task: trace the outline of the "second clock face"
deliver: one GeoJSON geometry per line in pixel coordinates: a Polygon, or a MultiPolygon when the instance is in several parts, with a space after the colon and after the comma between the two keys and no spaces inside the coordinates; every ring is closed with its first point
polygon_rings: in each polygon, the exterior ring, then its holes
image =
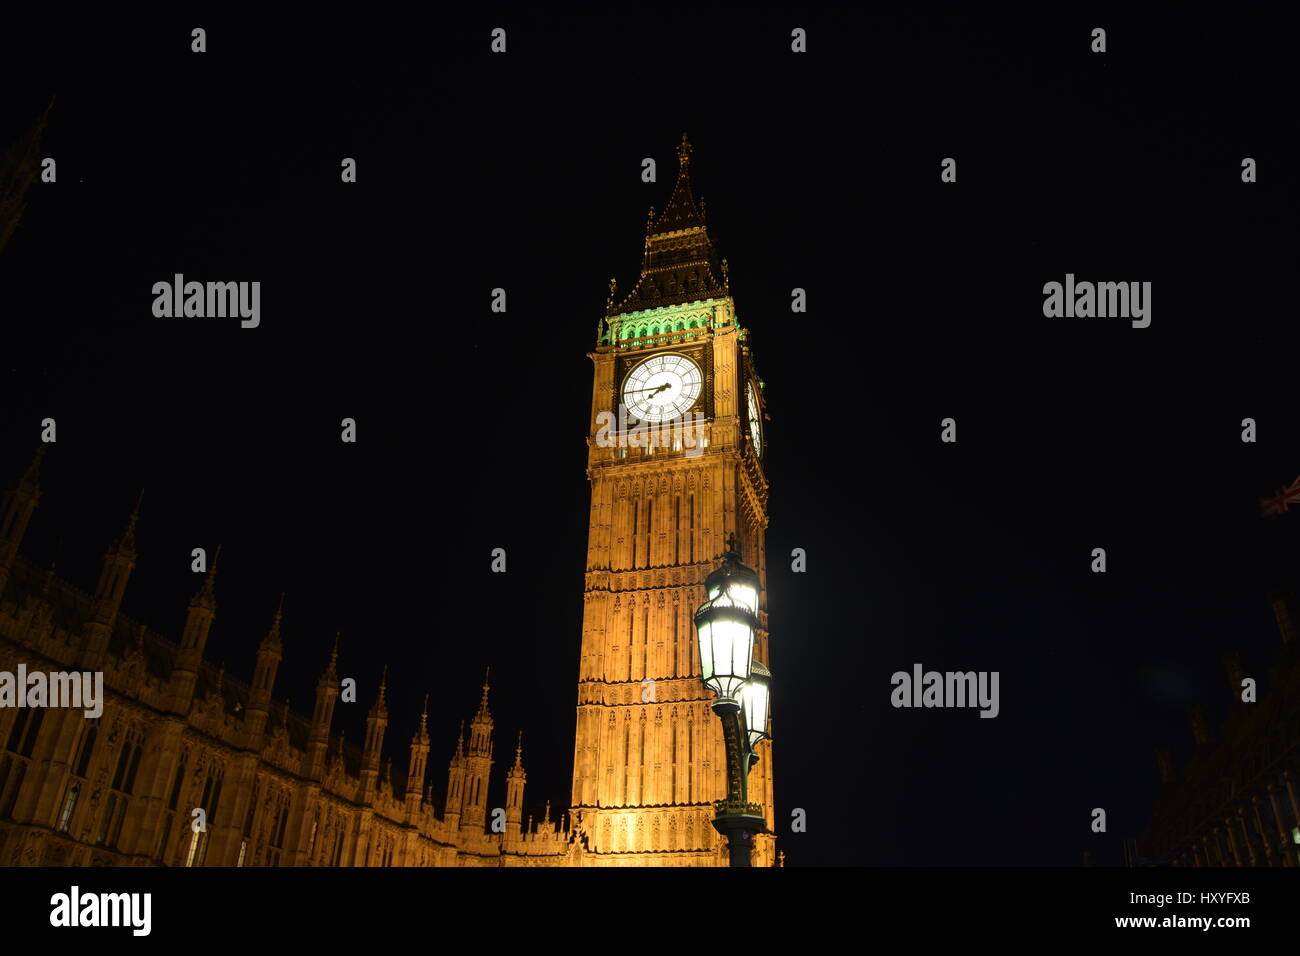
{"type": "Polygon", "coordinates": [[[699,398],[703,383],[703,376],[699,366],[684,355],[669,353],[652,357],[634,367],[625,380],[622,391],[622,400],[631,416],[639,421],[657,422],[678,417],[689,411],[699,398]]]}
{"type": "Polygon", "coordinates": [[[751,436],[755,453],[761,457],[762,453],[762,435],[761,412],[756,398],[754,386],[752,382],[746,385],[749,424],[751,436]]]}

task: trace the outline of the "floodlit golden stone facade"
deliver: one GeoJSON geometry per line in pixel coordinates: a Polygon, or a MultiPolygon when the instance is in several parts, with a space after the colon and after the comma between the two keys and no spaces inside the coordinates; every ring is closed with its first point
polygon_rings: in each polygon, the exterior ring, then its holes
{"type": "Polygon", "coordinates": [[[93,596],[20,559],[16,551],[40,497],[37,459],[0,503],[0,673],[102,671],[105,689],[102,714],[90,719],[83,708],[3,706],[0,715],[0,865],[415,866],[554,865],[581,858],[581,851],[558,821],[521,825],[525,776],[520,748],[507,774],[507,800],[498,826],[489,825],[486,800],[493,728],[486,682],[468,741],[458,740],[440,812],[426,777],[430,741],[424,716],[411,742],[405,774],[380,759],[387,719],[384,684],[369,711],[361,749],[330,731],[340,686],[336,647],[317,686],[311,718],[301,717],[270,698],[282,652],[280,609],[257,650],[251,686],[232,679],[201,657],[216,612],[215,561],[189,606],[179,645],[127,618],[119,609],[137,559],[135,536],[138,510],[130,516],[125,533],[106,553],[93,596]],[[204,810],[206,830],[195,832],[195,809],[204,810]]]}
{"type": "MultiPolygon", "coordinates": [[[[588,468],[592,492],[581,646],[571,817],[586,846],[585,865],[726,865],[725,842],[712,826],[714,803],[728,795],[721,723],[710,709],[713,696],[700,682],[693,613],[705,599],[703,581],[719,562],[733,533],[742,557],[757,573],[762,584],[755,658],[769,664],[765,548],[768,493],[761,454],[762,392],[730,292],[726,261],[718,258],[690,184],[690,145],[682,138],[677,181],[668,206],[648,224],[640,279],[626,299],[616,303],[613,282],[606,315],[597,332],[588,468]],[[649,393],[666,396],[664,411],[685,420],[684,428],[657,428],[657,437],[635,435],[636,405],[649,393]],[[634,407],[620,417],[620,402],[634,407]]],[[[755,841],[754,866],[774,865],[772,744],[764,743],[750,778],[750,800],[762,805],[768,831],[755,841]]],[[[653,419],[657,409],[642,405],[653,419]]]]}
{"type": "MultiPolygon", "coordinates": [[[[371,704],[360,748],[332,730],[340,689],[337,641],[318,683],[309,717],[271,698],[283,652],[283,601],[254,655],[251,684],[243,684],[203,658],[217,611],[216,556],[189,605],[179,643],[127,617],[120,609],[137,561],[138,502],[121,537],[106,551],[93,595],[20,558],[19,548],[40,500],[41,450],[0,501],[0,672],[95,672],[103,675],[103,713],[89,718],[82,708],[0,706],[0,865],[329,866],[726,866],[725,840],[713,829],[714,803],[727,796],[722,728],[700,679],[693,613],[705,599],[703,580],[718,565],[730,536],[761,582],[755,657],[769,664],[764,546],[768,501],[762,454],[763,392],[731,297],[725,261],[718,260],[690,187],[688,145],[683,137],[678,178],[668,207],[648,225],[641,279],[617,305],[613,289],[597,334],[589,458],[591,501],[571,809],[556,820],[523,821],[525,774],[520,746],[506,772],[506,806],[489,808],[486,797],[495,756],[487,680],[466,741],[462,727],[440,798],[429,775],[430,738],[424,714],[411,740],[404,770],[381,758],[388,721],[385,681],[371,704]],[[629,395],[647,418],[679,412],[690,425],[652,446],[641,441],[639,427],[604,420],[629,395]]],[[[775,865],[771,744],[763,743],[750,778],[750,801],[762,805],[767,831],[755,840],[753,865],[775,865]]]]}

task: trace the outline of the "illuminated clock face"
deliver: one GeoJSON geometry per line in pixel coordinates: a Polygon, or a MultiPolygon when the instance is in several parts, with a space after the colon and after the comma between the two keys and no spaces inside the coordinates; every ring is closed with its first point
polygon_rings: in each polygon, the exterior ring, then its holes
{"type": "Polygon", "coordinates": [[[762,455],[762,432],[761,417],[753,383],[749,382],[746,388],[747,396],[748,416],[751,437],[756,455],[762,455]]]}
{"type": "Polygon", "coordinates": [[[623,385],[622,399],[632,417],[641,422],[658,422],[675,418],[689,411],[699,397],[702,389],[703,377],[699,366],[684,355],[668,353],[652,357],[636,366],[628,375],[623,385]]]}

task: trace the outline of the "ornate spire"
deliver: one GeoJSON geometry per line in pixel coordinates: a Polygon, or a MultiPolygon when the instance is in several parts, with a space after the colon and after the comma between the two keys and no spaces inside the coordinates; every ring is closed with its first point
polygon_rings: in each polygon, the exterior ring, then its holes
{"type": "Polygon", "coordinates": [[[54,101],[53,97],[31,132],[6,149],[0,151],[0,251],[13,235],[26,208],[26,194],[31,185],[38,179],[41,169],[38,153],[41,141],[54,101]]]}
{"type": "Polygon", "coordinates": [[[39,481],[39,470],[46,451],[46,444],[42,442],[37,447],[30,462],[19,483],[29,489],[37,488],[39,481]]]}
{"type": "Polygon", "coordinates": [[[428,744],[429,739],[427,723],[428,695],[425,695],[419,726],[412,742],[414,744],[428,744]]]}
{"type": "Polygon", "coordinates": [[[646,310],[727,295],[719,258],[706,229],[703,209],[694,196],[690,175],[690,162],[693,149],[684,132],[677,149],[680,169],[668,205],[656,216],[654,206],[650,209],[640,279],[622,302],[607,307],[607,315],[646,310]]]}
{"type": "Polygon", "coordinates": [[[515,769],[522,769],[522,729],[518,733],[516,753],[516,760],[514,766],[515,769]]]}
{"type": "Polygon", "coordinates": [[[678,147],[679,169],[674,189],[668,204],[652,225],[650,232],[656,235],[694,227],[702,228],[704,224],[702,215],[693,193],[689,170],[692,147],[687,138],[687,134],[683,132],[681,142],[678,147]]]}
{"type": "Polygon", "coordinates": [[[462,719],[460,725],[455,756],[460,757],[464,756],[464,722],[462,719]]]}
{"type": "Polygon", "coordinates": [[[482,695],[478,711],[475,717],[475,722],[479,722],[486,719],[490,719],[490,713],[488,703],[488,699],[490,687],[489,683],[490,671],[490,665],[485,672],[485,680],[482,686],[482,695]]]}
{"type": "Polygon", "coordinates": [[[691,152],[693,148],[689,142],[687,133],[683,131],[681,141],[677,148],[677,153],[679,160],[679,168],[684,171],[689,165],[691,152]]]}
{"type": "Polygon", "coordinates": [[[203,583],[192,602],[192,606],[201,606],[209,608],[215,608],[215,574],[221,551],[221,544],[219,544],[213,556],[212,562],[209,566],[203,583]]]}
{"type": "Polygon", "coordinates": [[[140,514],[144,491],[143,486],[138,495],[137,501],[129,517],[127,526],[122,536],[117,543],[117,550],[130,552],[134,553],[136,544],[135,539],[135,530],[140,514]]]}
{"type": "Polygon", "coordinates": [[[386,716],[387,712],[386,707],[386,684],[388,667],[385,663],[383,670],[376,700],[371,709],[370,716],[386,716]]]}
{"type": "Polygon", "coordinates": [[[261,643],[261,649],[281,648],[281,626],[285,593],[282,591],[270,630],[261,643]]]}
{"type": "Polygon", "coordinates": [[[336,638],[328,661],[327,668],[322,678],[322,682],[337,680],[337,664],[338,654],[341,637],[341,633],[336,631],[336,638]]]}

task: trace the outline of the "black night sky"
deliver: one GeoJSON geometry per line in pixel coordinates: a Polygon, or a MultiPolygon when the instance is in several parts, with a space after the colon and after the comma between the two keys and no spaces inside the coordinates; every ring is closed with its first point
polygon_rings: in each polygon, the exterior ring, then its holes
{"type": "Polygon", "coordinates": [[[1290,36],[1261,13],[1208,17],[1107,13],[930,16],[721,8],[690,12],[631,6],[616,12],[488,12],[417,24],[394,15],[275,23],[209,17],[70,23],[22,46],[0,105],[0,146],[17,141],[57,93],[41,153],[57,158],[58,183],[33,185],[22,225],[0,259],[0,483],[22,472],[48,415],[59,423],[24,554],[89,590],[142,485],[141,555],[123,611],[176,638],[195,587],[189,551],[223,544],[209,657],[245,682],[283,589],[286,649],[275,694],[304,712],[336,631],[342,631],[341,672],[360,681],[361,702],[338,707],[349,742],[358,743],[382,665],[391,665],[387,754],[404,769],[422,695],[430,691],[431,778],[441,794],[459,720],[471,717],[490,663],[497,760],[489,806],[501,801],[516,728],[524,729],[529,804],[568,805],[588,498],[584,467],[594,333],[612,275],[624,290],[637,278],[647,208],[667,201],[683,130],[695,146],[692,171],[767,387],[771,494],[768,548],[778,834],[789,865],[1064,865],[1121,863],[1120,839],[1141,835],[1158,786],[1153,747],[1190,753],[1189,706],[1204,701],[1216,728],[1229,700],[1221,656],[1238,650],[1262,685],[1279,646],[1268,595],[1297,580],[1297,514],[1261,521],[1257,500],[1300,474],[1293,341],[1297,196],[1290,36]],[[999,670],[1002,715],[890,707],[890,674],[919,662],[935,670],[999,670]],[[262,326],[244,331],[236,320],[154,318],[151,285],[178,272],[190,279],[262,282],[262,326]],[[1069,273],[1091,281],[1152,281],[1152,323],[1043,317],[1042,286],[1069,273]],[[207,28],[209,53],[189,53],[191,27],[207,28]],[[808,29],[809,54],[788,52],[793,27],[808,29]],[[1109,53],[1088,52],[1092,27],[1107,28],[1109,53]],[[507,28],[508,54],[488,52],[492,27],[507,28]],[[358,184],[339,183],[341,158],[357,158],[358,184]],[[342,417],[358,419],[359,443],[339,442],[342,417]],[[1090,833],[1091,808],[1108,809],[1109,833],[1090,833]],[[958,419],[958,444],[939,443],[943,417],[958,419]],[[1092,548],[1107,548],[1109,573],[1089,572],[1092,548]],[[509,573],[489,573],[494,547],[507,548],[509,573]],[[1259,421],[1259,443],[1239,441],[1243,417],[1259,421]],[[790,314],[792,288],[807,289],[809,312],[790,314]],[[940,183],[939,162],[957,158],[958,183],[940,183]],[[1258,161],[1259,183],[1240,182],[1244,156],[1258,161]],[[659,183],[640,181],[645,156],[658,160],[659,183]],[[794,547],[807,549],[808,573],[790,573],[794,547]],[[807,833],[788,832],[793,809],[807,810],[807,833]],[[488,308],[496,286],[508,290],[505,316],[488,308]]]}

